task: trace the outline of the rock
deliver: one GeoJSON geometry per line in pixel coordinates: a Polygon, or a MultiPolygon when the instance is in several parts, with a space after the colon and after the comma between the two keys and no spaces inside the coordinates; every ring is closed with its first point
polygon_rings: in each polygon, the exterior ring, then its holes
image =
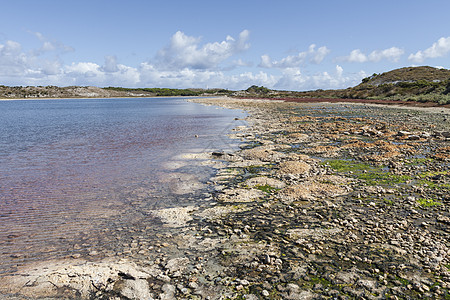
{"type": "Polygon", "coordinates": [[[277,174],[281,175],[290,174],[304,176],[308,174],[308,173],[311,169],[311,165],[307,164],[306,162],[300,161],[284,161],[279,164],[279,168],[277,172],[277,174]]]}
{"type": "Polygon", "coordinates": [[[258,177],[254,177],[247,180],[243,183],[249,187],[266,186],[266,185],[275,188],[280,189],[285,187],[286,185],[285,183],[279,180],[267,177],[262,176],[258,177]]]}
{"type": "Polygon", "coordinates": [[[241,280],[240,283],[244,286],[246,286],[250,284],[249,281],[244,279],[245,280],[241,280]]]}
{"type": "Polygon", "coordinates": [[[225,155],[225,153],[221,151],[219,152],[220,151],[215,151],[211,153],[211,155],[217,157],[221,157],[225,155]]]}
{"type": "Polygon", "coordinates": [[[376,288],[376,281],[372,280],[359,279],[357,283],[357,285],[365,288],[370,291],[374,291],[376,288]]]}
{"type": "Polygon", "coordinates": [[[143,299],[150,299],[153,297],[150,293],[148,283],[146,280],[138,279],[131,280],[120,280],[115,283],[113,289],[115,292],[128,299],[138,300],[143,299]]]}
{"type": "Polygon", "coordinates": [[[193,289],[198,289],[199,287],[198,283],[194,282],[189,282],[189,287],[193,289]]]}
{"type": "Polygon", "coordinates": [[[166,265],[165,264],[166,271],[167,269],[169,273],[174,273],[178,271],[180,272],[184,271],[187,266],[189,262],[189,259],[185,257],[183,258],[174,258],[168,261],[166,265]]]}
{"type": "Polygon", "coordinates": [[[256,189],[249,189],[238,188],[234,189],[226,189],[223,193],[218,195],[217,199],[220,201],[227,202],[252,202],[259,198],[264,197],[265,193],[263,191],[256,189]]]}
{"type": "Polygon", "coordinates": [[[158,217],[170,227],[178,227],[186,225],[186,223],[192,220],[191,213],[199,208],[192,206],[188,206],[186,207],[179,207],[163,209],[152,211],[153,215],[158,217]]]}
{"type": "Polygon", "coordinates": [[[309,200],[315,200],[318,198],[331,197],[335,197],[344,195],[348,194],[351,190],[350,186],[340,185],[334,184],[331,180],[336,179],[331,176],[323,175],[325,176],[311,177],[306,181],[295,185],[289,186],[279,192],[282,201],[289,204],[294,201],[309,200]],[[328,181],[328,177],[330,177],[330,181],[328,181]]]}
{"type": "Polygon", "coordinates": [[[163,293],[159,295],[161,300],[176,300],[175,296],[176,288],[174,285],[169,284],[165,284],[162,288],[163,293]]]}
{"type": "Polygon", "coordinates": [[[411,135],[411,132],[405,131],[398,131],[397,134],[397,136],[407,136],[411,135]]]}
{"type": "Polygon", "coordinates": [[[268,162],[279,161],[283,158],[286,157],[286,154],[280,152],[274,151],[275,146],[271,145],[266,145],[268,146],[261,146],[250,149],[243,150],[242,149],[241,154],[244,158],[252,160],[259,160],[264,162],[268,162]]]}
{"type": "Polygon", "coordinates": [[[161,274],[161,270],[154,268],[142,268],[131,262],[123,260],[118,262],[114,261],[90,262],[79,262],[75,266],[72,259],[67,261],[59,261],[52,264],[48,262],[43,262],[39,264],[34,264],[31,270],[21,270],[22,274],[28,275],[23,277],[13,276],[12,278],[2,277],[3,283],[10,286],[8,293],[20,294],[26,297],[57,297],[59,291],[64,290],[70,291],[71,296],[67,298],[88,299],[90,295],[98,292],[107,294],[113,291],[125,298],[130,299],[151,299],[147,278],[154,278],[161,274]],[[17,286],[17,290],[11,287],[17,286]]]}
{"type": "Polygon", "coordinates": [[[337,273],[334,279],[333,280],[333,284],[353,284],[359,277],[359,275],[357,273],[353,272],[348,272],[342,271],[338,273],[337,273]]]}
{"type": "Polygon", "coordinates": [[[314,229],[307,229],[299,228],[297,229],[290,229],[287,231],[287,235],[292,239],[297,240],[303,238],[309,237],[318,240],[328,239],[328,238],[333,236],[342,231],[343,230],[339,228],[327,229],[320,228],[314,229]]]}

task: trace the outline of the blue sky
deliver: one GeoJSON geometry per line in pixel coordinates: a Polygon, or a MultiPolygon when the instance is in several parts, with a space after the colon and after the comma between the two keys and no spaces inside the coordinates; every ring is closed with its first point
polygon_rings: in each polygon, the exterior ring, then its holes
{"type": "Polygon", "coordinates": [[[251,0],[199,1],[80,0],[76,1],[44,0],[2,0],[0,14],[0,85],[81,85],[134,87],[213,88],[244,89],[253,84],[281,90],[304,90],[352,87],[369,75],[407,66],[426,65],[450,69],[450,1],[383,0],[375,1],[350,0],[280,1],[251,0]]]}

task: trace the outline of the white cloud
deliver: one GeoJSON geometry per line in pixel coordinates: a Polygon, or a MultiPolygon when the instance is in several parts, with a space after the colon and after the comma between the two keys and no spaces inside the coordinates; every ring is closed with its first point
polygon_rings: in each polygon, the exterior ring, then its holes
{"type": "Polygon", "coordinates": [[[216,87],[219,88],[226,88],[235,90],[244,89],[254,84],[268,86],[272,86],[277,82],[277,78],[275,76],[262,72],[257,73],[249,72],[238,74],[230,75],[218,70],[185,69],[177,70],[160,70],[157,66],[147,63],[142,63],[139,68],[140,79],[139,86],[165,86],[183,88],[193,87],[210,88],[216,87]]]}
{"type": "Polygon", "coordinates": [[[105,59],[105,63],[103,67],[102,66],[102,70],[109,73],[116,72],[118,71],[117,61],[117,57],[115,56],[106,56],[105,59]]]}
{"type": "Polygon", "coordinates": [[[22,85],[35,84],[36,81],[40,81],[44,84],[47,84],[46,80],[50,77],[53,81],[57,75],[62,72],[63,65],[59,57],[60,54],[70,51],[71,48],[60,43],[48,41],[42,34],[37,32],[32,34],[41,42],[41,47],[28,51],[24,51],[20,43],[13,41],[7,41],[3,44],[0,44],[0,77],[4,83],[11,84],[18,84],[22,85]]]}
{"type": "Polygon", "coordinates": [[[56,60],[43,60],[39,62],[39,67],[38,69],[42,75],[56,75],[60,73],[61,71],[62,65],[60,61],[56,60]]]}
{"type": "Polygon", "coordinates": [[[260,67],[276,69],[269,72],[257,71],[238,73],[235,68],[253,66],[250,62],[242,60],[237,54],[248,49],[249,31],[243,30],[236,39],[228,36],[224,41],[202,44],[200,38],[188,36],[180,31],[173,35],[168,46],[159,51],[152,61],[143,62],[136,67],[122,65],[115,55],[104,56],[104,62],[83,61],[66,64],[58,57],[64,53],[57,43],[49,41],[41,34],[35,33],[36,37],[41,41],[41,45],[34,50],[24,51],[19,43],[10,40],[0,45],[0,83],[12,85],[81,85],[143,87],[170,87],[177,88],[200,87],[215,87],[236,90],[245,89],[252,85],[261,85],[271,88],[291,90],[307,90],[321,88],[343,88],[359,82],[362,78],[359,74],[347,75],[339,64],[329,71],[311,74],[303,74],[298,67],[304,63],[321,64],[330,51],[327,47],[317,47],[314,43],[305,51],[274,61],[267,54],[261,57],[260,67]]]}
{"type": "Polygon", "coordinates": [[[249,67],[253,66],[253,63],[251,62],[241,60],[243,59],[239,59],[237,60],[236,60],[232,62],[232,66],[239,67],[249,67]]]}
{"type": "Polygon", "coordinates": [[[450,37],[446,38],[442,37],[430,47],[423,51],[419,51],[414,54],[410,54],[408,58],[410,60],[416,63],[420,63],[429,58],[435,58],[442,57],[446,55],[450,52],[450,37]]]}
{"type": "Polygon", "coordinates": [[[7,76],[14,76],[12,77],[20,76],[25,73],[28,63],[28,57],[22,52],[22,48],[20,44],[14,41],[7,40],[4,44],[0,44],[0,75],[7,76]]]}
{"type": "MultiPolygon", "coordinates": [[[[41,42],[41,47],[24,52],[20,43],[8,41],[0,45],[0,80],[1,84],[18,85],[89,85],[106,86],[113,85],[134,87],[139,86],[198,87],[214,86],[221,87],[226,86],[235,88],[255,80],[260,83],[266,84],[270,83],[270,77],[263,74],[225,75],[217,66],[230,57],[248,49],[249,31],[243,30],[236,39],[229,36],[222,42],[200,44],[200,38],[190,37],[181,32],[176,33],[167,47],[161,50],[152,62],[143,63],[136,68],[119,64],[116,56],[105,56],[105,60],[103,65],[93,62],[74,62],[70,64],[64,64],[57,54],[63,54],[60,46],[56,43],[48,41],[43,35],[37,32],[33,33],[41,42]],[[164,60],[167,64],[163,64],[164,60]]],[[[228,68],[247,67],[252,64],[241,59],[236,59],[228,64],[228,68]]]]}
{"type": "Polygon", "coordinates": [[[87,77],[93,77],[102,74],[101,68],[98,64],[90,62],[82,62],[78,63],[73,63],[65,68],[65,73],[70,74],[72,74],[76,76],[81,75],[87,77]]]}
{"type": "Polygon", "coordinates": [[[381,50],[374,50],[368,55],[365,54],[359,49],[352,50],[348,56],[342,57],[339,60],[350,62],[362,63],[370,61],[371,62],[377,62],[383,60],[388,60],[393,62],[397,62],[404,53],[404,50],[396,47],[392,47],[387,49],[381,50]]]}
{"type": "Polygon", "coordinates": [[[312,44],[309,49],[309,54],[313,55],[312,56],[310,60],[312,63],[319,64],[323,61],[326,56],[327,55],[331,52],[330,51],[327,47],[323,46],[318,48],[316,52],[315,48],[315,44],[312,44]]]}
{"type": "Polygon", "coordinates": [[[360,63],[365,62],[368,60],[367,56],[363,53],[362,53],[360,49],[354,49],[356,50],[352,50],[349,56],[342,58],[343,61],[352,62],[356,62],[360,63]]]}
{"type": "Polygon", "coordinates": [[[0,55],[4,56],[9,55],[18,55],[21,51],[21,45],[18,43],[14,41],[8,40],[4,45],[0,45],[0,55]]]}
{"type": "Polygon", "coordinates": [[[294,68],[298,67],[305,62],[308,57],[310,62],[316,64],[320,64],[326,56],[331,51],[327,47],[323,46],[315,50],[316,44],[311,44],[308,49],[308,51],[300,52],[296,55],[287,56],[278,61],[272,60],[270,56],[266,54],[261,56],[261,61],[258,67],[267,68],[276,68],[283,69],[294,68]]]}
{"type": "Polygon", "coordinates": [[[42,45],[39,49],[35,49],[32,54],[36,56],[42,55],[46,53],[53,52],[61,53],[65,53],[74,51],[75,50],[71,47],[63,44],[63,43],[56,41],[50,41],[49,39],[39,32],[29,32],[32,34],[42,43],[42,45]]]}
{"type": "Polygon", "coordinates": [[[338,65],[336,65],[336,73],[338,77],[342,77],[343,73],[343,71],[344,71],[342,67],[338,65]]]}
{"type": "Polygon", "coordinates": [[[249,30],[245,30],[240,33],[237,42],[232,36],[227,36],[225,41],[204,44],[202,47],[200,44],[200,38],[188,36],[180,31],[176,32],[172,37],[169,45],[159,51],[156,57],[156,60],[160,68],[173,69],[181,69],[185,68],[198,69],[213,69],[218,67],[218,65],[233,55],[248,49],[250,45],[247,42],[249,38],[249,30]]]}
{"type": "Polygon", "coordinates": [[[392,47],[384,50],[376,50],[370,53],[368,57],[369,60],[373,62],[378,62],[378,61],[386,59],[393,62],[397,62],[404,53],[404,50],[401,49],[396,47],[392,47]]]}
{"type": "Polygon", "coordinates": [[[259,65],[257,66],[264,68],[273,68],[274,66],[274,64],[271,59],[269,55],[265,54],[261,56],[261,61],[259,65]]]}
{"type": "MultiPolygon", "coordinates": [[[[111,69],[106,71],[104,65],[103,67],[95,63],[87,62],[81,62],[79,63],[73,63],[65,67],[59,75],[58,77],[60,81],[70,82],[70,84],[77,85],[111,86],[120,86],[129,87],[138,86],[141,80],[141,74],[138,69],[120,64],[114,64],[114,70],[111,69]]],[[[106,56],[106,61],[109,59],[106,56]]]]}
{"type": "Polygon", "coordinates": [[[345,74],[342,66],[336,65],[335,69],[330,72],[326,71],[317,73],[310,75],[303,74],[299,69],[292,68],[283,70],[283,73],[274,86],[276,89],[289,90],[295,90],[299,91],[304,90],[327,89],[333,89],[344,88],[355,85],[360,82],[362,78],[366,77],[366,73],[362,72],[355,74],[345,74]]]}

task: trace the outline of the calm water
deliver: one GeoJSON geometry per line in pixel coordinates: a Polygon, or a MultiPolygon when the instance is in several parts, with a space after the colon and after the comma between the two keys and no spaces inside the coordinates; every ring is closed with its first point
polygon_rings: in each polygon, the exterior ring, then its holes
{"type": "Polygon", "coordinates": [[[159,223],[148,213],[153,209],[189,204],[201,198],[195,193],[185,194],[173,193],[175,187],[186,178],[193,177],[204,183],[214,171],[193,160],[187,162],[179,159],[181,154],[223,149],[234,145],[224,135],[240,123],[235,118],[244,116],[241,111],[220,109],[187,102],[180,98],[139,99],[80,99],[13,101],[0,101],[0,274],[13,271],[16,266],[31,261],[61,257],[78,253],[83,255],[97,250],[104,255],[116,255],[118,250],[137,234],[149,236],[158,232],[159,223]]]}

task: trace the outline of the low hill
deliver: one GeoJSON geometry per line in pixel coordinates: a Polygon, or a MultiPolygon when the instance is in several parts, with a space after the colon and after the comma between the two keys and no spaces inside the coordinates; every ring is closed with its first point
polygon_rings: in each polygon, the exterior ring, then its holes
{"type": "Polygon", "coordinates": [[[345,99],[394,100],[408,101],[431,102],[438,104],[450,104],[450,70],[423,66],[421,67],[409,67],[394,70],[380,74],[374,74],[371,76],[363,79],[359,85],[350,88],[337,90],[319,90],[303,92],[279,91],[269,90],[263,87],[259,87],[253,86],[246,90],[239,93],[238,96],[251,97],[280,98],[332,98],[345,99]]]}
{"type": "Polygon", "coordinates": [[[371,76],[364,79],[362,83],[364,83],[368,85],[377,86],[384,84],[395,84],[401,82],[415,82],[419,81],[436,82],[442,82],[450,79],[450,70],[444,69],[440,69],[427,66],[423,66],[419,67],[408,67],[397,69],[387,72],[379,74],[374,74],[371,76]]]}
{"type": "Polygon", "coordinates": [[[70,86],[66,87],[48,86],[28,86],[24,87],[20,86],[6,86],[0,85],[0,99],[12,99],[35,98],[102,98],[125,97],[147,97],[170,96],[193,96],[216,95],[227,95],[232,92],[224,89],[180,89],[158,88],[132,88],[110,87],[102,88],[90,86],[70,86]]]}

